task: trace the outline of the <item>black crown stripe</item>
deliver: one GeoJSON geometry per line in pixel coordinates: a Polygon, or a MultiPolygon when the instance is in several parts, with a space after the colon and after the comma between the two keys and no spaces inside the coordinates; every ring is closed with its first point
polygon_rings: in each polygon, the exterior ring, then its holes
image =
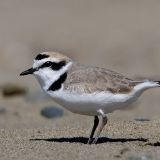
{"type": "Polygon", "coordinates": [[[35,59],[36,60],[41,60],[45,58],[48,58],[49,56],[50,55],[42,54],[38,54],[35,59]]]}

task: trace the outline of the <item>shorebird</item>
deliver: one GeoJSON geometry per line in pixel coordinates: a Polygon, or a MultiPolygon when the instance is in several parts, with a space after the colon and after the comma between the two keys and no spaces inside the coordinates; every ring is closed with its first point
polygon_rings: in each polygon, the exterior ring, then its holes
{"type": "Polygon", "coordinates": [[[91,116],[94,116],[94,122],[88,142],[88,144],[96,143],[99,137],[102,130],[107,123],[107,118],[106,114],[118,109],[122,109],[137,100],[144,91],[151,88],[160,87],[160,81],[141,80],[139,81],[123,76],[123,75],[108,69],[91,66],[86,66],[78,63],[74,61],[70,58],[60,53],[54,52],[44,52],[39,54],[38,54],[34,60],[33,67],[25,71],[20,74],[22,76],[30,74],[33,74],[39,82],[41,87],[44,91],[46,93],[53,98],[54,101],[70,111],[74,113],[91,116]],[[99,125],[97,132],[94,138],[94,134],[96,130],[98,125],[99,125]],[[101,118],[100,125],[99,124],[99,117],[101,118]]]}

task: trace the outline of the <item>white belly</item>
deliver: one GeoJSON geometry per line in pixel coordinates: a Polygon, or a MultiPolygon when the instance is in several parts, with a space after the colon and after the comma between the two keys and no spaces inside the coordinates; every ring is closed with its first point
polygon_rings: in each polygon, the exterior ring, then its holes
{"type": "Polygon", "coordinates": [[[47,90],[48,86],[43,86],[41,83],[41,86],[46,93],[48,94],[59,104],[72,112],[80,114],[89,115],[100,115],[99,110],[101,110],[106,114],[111,112],[117,109],[120,109],[130,104],[136,100],[144,91],[150,88],[160,87],[159,83],[150,81],[144,81],[144,82],[137,85],[136,85],[130,93],[120,93],[114,94],[110,92],[98,92],[90,94],[84,93],[72,93],[68,91],[63,90],[63,86],[60,90],[56,91],[49,91],[47,90]]]}
{"type": "Polygon", "coordinates": [[[113,94],[109,92],[94,93],[90,94],[85,94],[71,93],[67,91],[62,91],[63,90],[54,92],[48,94],[59,104],[72,112],[85,115],[99,115],[99,112],[98,112],[100,109],[106,114],[111,112],[117,109],[120,109],[127,105],[136,100],[136,98],[132,96],[125,94],[113,94]]]}

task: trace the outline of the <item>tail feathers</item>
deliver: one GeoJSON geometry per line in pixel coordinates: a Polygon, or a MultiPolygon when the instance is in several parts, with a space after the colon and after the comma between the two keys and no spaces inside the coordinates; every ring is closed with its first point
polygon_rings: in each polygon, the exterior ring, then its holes
{"type": "Polygon", "coordinates": [[[152,88],[160,87],[160,81],[153,81],[149,80],[151,81],[148,80],[146,81],[145,81],[139,84],[134,87],[134,91],[138,94],[140,94],[144,92],[146,90],[152,88]]]}

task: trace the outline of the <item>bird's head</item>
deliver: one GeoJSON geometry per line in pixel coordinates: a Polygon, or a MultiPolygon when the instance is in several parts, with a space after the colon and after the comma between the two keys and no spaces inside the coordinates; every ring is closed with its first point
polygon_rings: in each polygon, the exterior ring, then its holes
{"type": "Polygon", "coordinates": [[[68,71],[72,64],[72,62],[70,58],[62,54],[55,52],[44,52],[37,55],[34,60],[33,67],[21,73],[20,76],[24,76],[27,75],[32,74],[37,78],[40,83],[42,87],[46,87],[48,86],[55,81],[62,75],[68,71]]]}

